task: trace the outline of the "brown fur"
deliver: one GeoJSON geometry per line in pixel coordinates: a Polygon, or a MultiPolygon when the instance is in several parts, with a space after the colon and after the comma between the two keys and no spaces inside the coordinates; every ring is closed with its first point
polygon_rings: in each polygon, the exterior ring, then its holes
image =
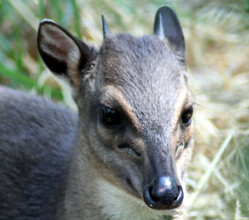
{"type": "Polygon", "coordinates": [[[9,192],[7,202],[0,204],[0,218],[30,219],[34,218],[38,219],[95,220],[124,220],[133,219],[140,220],[184,218],[181,209],[170,210],[178,198],[184,173],[190,161],[193,144],[193,123],[183,122],[183,114],[193,103],[187,84],[185,68],[185,45],[180,25],[173,11],[167,7],[162,7],[157,11],[154,33],[158,33],[157,28],[161,26],[161,35],[144,36],[137,38],[129,34],[107,34],[99,51],[79,40],[53,21],[45,20],[40,24],[38,35],[38,49],[45,63],[57,76],[65,78],[72,86],[79,112],[78,117],[71,112],[38,98],[8,91],[8,97],[0,100],[3,111],[0,111],[1,126],[0,141],[0,153],[4,151],[3,164],[3,178],[6,183],[20,181],[20,185],[15,185],[13,193],[6,184],[0,182],[0,199],[3,199],[5,190],[9,192]],[[171,183],[167,196],[162,196],[163,202],[162,206],[157,206],[157,198],[150,196],[156,206],[148,202],[145,192],[161,177],[171,183]],[[107,107],[118,115],[118,124],[106,123],[102,116],[107,107]],[[8,130],[7,140],[11,140],[16,121],[11,117],[20,120],[17,127],[20,132],[14,139],[17,144],[14,149],[11,141],[6,141],[5,134],[8,130]],[[158,25],[158,15],[162,17],[162,25],[158,25]],[[33,136],[30,140],[25,139],[27,134],[33,136]],[[19,160],[23,161],[21,168],[17,165],[19,160]],[[176,196],[172,193],[174,186],[177,191],[176,196]],[[36,107],[32,107],[32,102],[37,103],[36,107]],[[61,117],[65,119],[65,123],[60,121],[61,117]],[[40,181],[42,190],[37,186],[40,181]],[[15,170],[21,173],[15,176],[15,170]],[[13,207],[18,207],[13,211],[9,211],[13,207]],[[31,151],[38,152],[34,156],[31,151]],[[24,154],[26,160],[21,160],[24,154]],[[9,112],[9,103],[12,107],[9,112]],[[20,176],[25,178],[19,181],[20,176]],[[26,190],[23,195],[22,188],[26,190]],[[16,159],[12,159],[13,153],[16,159]]]}
{"type": "MultiPolygon", "coordinates": [[[[121,199],[113,204],[125,202],[121,207],[127,205],[124,198],[138,199],[137,205],[147,212],[141,200],[145,186],[159,176],[164,175],[174,176],[178,184],[182,184],[182,178],[190,160],[193,142],[192,138],[193,124],[187,126],[181,125],[181,116],[185,110],[193,104],[190,92],[186,84],[186,74],[183,65],[184,51],[177,51],[178,47],[182,50],[185,46],[178,46],[166,38],[167,43],[155,36],[147,36],[136,38],[128,34],[108,34],[105,38],[102,46],[96,56],[86,57],[87,51],[81,49],[81,56],[78,63],[80,84],[74,82],[75,98],[79,108],[79,138],[73,152],[73,159],[70,170],[70,174],[65,202],[65,214],[72,219],[78,219],[82,216],[87,219],[112,219],[123,216],[114,208],[106,212],[109,203],[115,200],[114,192],[118,193],[121,199]],[[107,128],[100,123],[99,114],[99,109],[102,104],[119,111],[122,116],[123,129],[119,130],[107,128]],[[103,204],[99,202],[110,185],[114,188],[107,194],[109,198],[103,204]],[[181,61],[176,60],[180,54],[181,61]],[[87,64],[82,68],[82,62],[87,64]],[[120,149],[119,145],[126,145],[120,149]]],[[[172,212],[161,213],[151,210],[151,215],[155,215],[159,218],[172,212]]],[[[132,212],[139,220],[139,210],[132,212]]]]}

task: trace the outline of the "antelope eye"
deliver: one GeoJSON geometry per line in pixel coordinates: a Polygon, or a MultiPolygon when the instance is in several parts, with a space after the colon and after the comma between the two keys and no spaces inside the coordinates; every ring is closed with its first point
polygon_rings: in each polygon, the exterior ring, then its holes
{"type": "Polygon", "coordinates": [[[100,108],[100,119],[102,123],[106,126],[116,126],[121,124],[121,118],[119,113],[114,109],[107,107],[103,105],[101,105],[100,108]]]}
{"type": "Polygon", "coordinates": [[[188,126],[189,125],[191,124],[193,112],[193,106],[190,107],[183,112],[181,117],[182,121],[183,124],[188,126]]]}

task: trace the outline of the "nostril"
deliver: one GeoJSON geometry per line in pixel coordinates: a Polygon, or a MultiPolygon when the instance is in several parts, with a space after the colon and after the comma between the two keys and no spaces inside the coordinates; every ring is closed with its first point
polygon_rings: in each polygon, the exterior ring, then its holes
{"type": "Polygon", "coordinates": [[[180,195],[182,190],[182,187],[178,185],[177,188],[177,192],[178,192],[175,197],[174,199],[177,200],[177,199],[180,195]]]}
{"type": "Polygon", "coordinates": [[[152,189],[153,190],[152,186],[150,186],[149,189],[149,194],[151,198],[154,202],[158,202],[159,200],[159,198],[157,196],[153,195],[152,189]]]}
{"type": "Polygon", "coordinates": [[[172,207],[175,208],[180,206],[183,200],[184,196],[183,190],[181,186],[178,185],[178,191],[177,198],[176,196],[172,204],[172,207]]]}
{"type": "Polygon", "coordinates": [[[160,203],[158,199],[158,198],[153,197],[152,194],[152,190],[153,190],[152,186],[148,186],[146,187],[145,188],[143,193],[143,197],[144,201],[147,205],[148,206],[151,208],[159,209],[158,208],[158,203],[160,203]],[[153,200],[155,199],[156,201],[153,200]]]}

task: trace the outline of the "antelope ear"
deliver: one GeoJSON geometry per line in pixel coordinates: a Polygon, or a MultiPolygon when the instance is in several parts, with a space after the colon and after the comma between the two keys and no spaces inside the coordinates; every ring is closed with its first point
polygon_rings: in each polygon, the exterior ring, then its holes
{"type": "Polygon", "coordinates": [[[46,19],[41,21],[38,32],[37,40],[37,44],[39,52],[44,62],[47,66],[55,75],[64,77],[71,83],[73,87],[78,86],[80,82],[80,71],[89,61],[91,57],[91,53],[92,49],[88,47],[88,45],[83,42],[79,40],[58,24],[51,20],[46,19]]]}
{"type": "Polygon", "coordinates": [[[166,6],[162,6],[164,7],[159,8],[157,12],[155,17],[154,28],[154,34],[160,38],[161,40],[165,40],[166,39],[168,43],[170,48],[177,58],[179,62],[185,66],[185,42],[181,26],[178,20],[176,15],[172,9],[166,6]]]}

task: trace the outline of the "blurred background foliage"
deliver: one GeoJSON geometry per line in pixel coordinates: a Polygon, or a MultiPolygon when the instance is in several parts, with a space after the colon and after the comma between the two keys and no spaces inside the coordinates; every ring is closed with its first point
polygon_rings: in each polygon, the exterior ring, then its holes
{"type": "Polygon", "coordinates": [[[43,64],[37,53],[36,42],[36,35],[39,21],[44,18],[53,19],[79,37],[92,44],[101,45],[102,37],[102,31],[100,15],[104,14],[113,33],[124,32],[130,32],[136,36],[152,33],[152,28],[155,12],[161,5],[168,5],[176,11],[183,27],[187,45],[187,60],[189,69],[190,85],[197,103],[195,108],[196,140],[195,150],[191,166],[185,180],[189,194],[185,202],[190,219],[249,219],[249,60],[249,0],[218,0],[214,1],[198,0],[193,1],[177,0],[135,0],[93,0],[89,1],[85,0],[5,0],[0,2],[0,81],[2,85],[24,90],[51,98],[59,102],[63,102],[71,108],[76,109],[68,88],[63,82],[56,80],[43,64]]]}

